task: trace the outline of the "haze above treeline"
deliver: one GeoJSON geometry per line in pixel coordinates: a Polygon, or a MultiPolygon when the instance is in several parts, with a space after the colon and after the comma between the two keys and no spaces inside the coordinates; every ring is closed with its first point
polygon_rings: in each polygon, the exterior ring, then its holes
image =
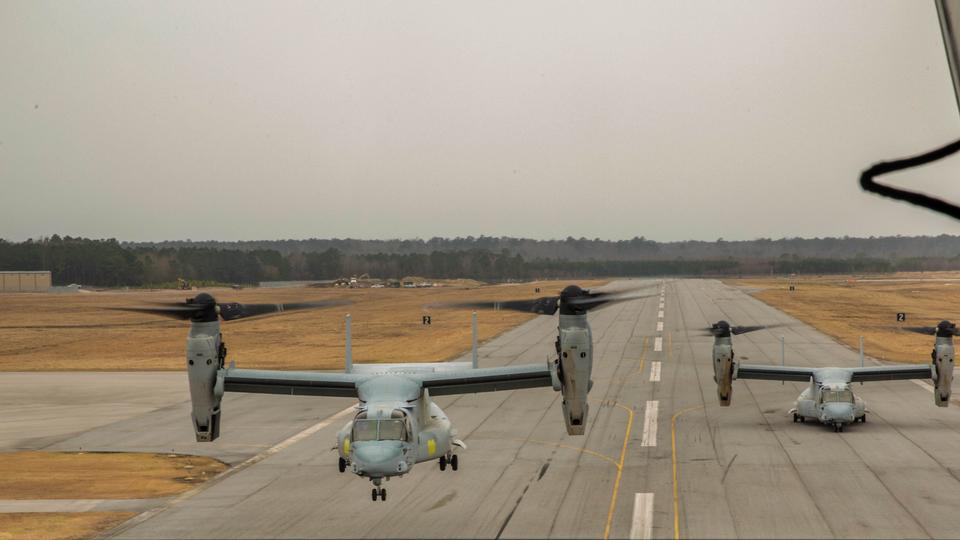
{"type": "Polygon", "coordinates": [[[669,276],[727,276],[769,274],[833,274],[947,270],[960,269],[960,236],[916,237],[789,239],[728,242],[723,240],[658,243],[640,237],[624,241],[573,239],[545,241],[490,237],[419,240],[375,240],[323,239],[246,242],[199,242],[185,241],[144,244],[122,243],[114,239],[91,239],[55,236],[16,243],[0,240],[0,270],[51,270],[54,284],[78,284],[98,286],[170,287],[181,277],[195,284],[255,284],[265,281],[324,280],[363,275],[385,279],[400,279],[410,276],[439,279],[470,278],[491,282],[539,279],[578,279],[596,277],[669,276]]]}

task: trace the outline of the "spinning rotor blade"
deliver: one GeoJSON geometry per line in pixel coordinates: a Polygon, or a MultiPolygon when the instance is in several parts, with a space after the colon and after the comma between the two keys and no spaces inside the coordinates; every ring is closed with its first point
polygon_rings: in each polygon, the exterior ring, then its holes
{"type": "Polygon", "coordinates": [[[291,311],[322,308],[348,304],[350,302],[343,300],[332,300],[328,301],[304,302],[297,303],[275,304],[255,304],[227,303],[219,304],[221,318],[225,321],[228,321],[276,313],[291,311]]]}
{"type": "Polygon", "coordinates": [[[224,321],[228,321],[294,310],[316,309],[346,304],[350,301],[339,300],[278,304],[246,304],[234,302],[218,304],[212,296],[206,293],[199,293],[197,297],[188,299],[182,303],[159,304],[155,306],[143,307],[121,307],[108,309],[157,315],[182,320],[192,320],[198,322],[213,322],[219,315],[224,321]]]}
{"type": "Polygon", "coordinates": [[[653,295],[647,295],[633,294],[630,292],[599,292],[595,293],[587,291],[583,291],[584,295],[576,296],[566,299],[566,302],[576,307],[587,311],[616,303],[632,300],[652,297],[653,295]]]}
{"type": "Polygon", "coordinates": [[[739,335],[760,330],[781,327],[786,325],[781,323],[769,325],[736,326],[732,326],[725,321],[720,321],[705,329],[704,335],[722,336],[730,334],[735,335],[739,335]]]}
{"type": "Polygon", "coordinates": [[[160,305],[153,307],[112,307],[104,308],[110,310],[143,313],[162,316],[182,320],[188,320],[201,308],[188,305],[176,304],[178,305],[160,305]]]}
{"type": "Polygon", "coordinates": [[[559,308],[562,314],[581,313],[610,304],[637,299],[652,297],[654,295],[642,295],[636,294],[637,289],[627,291],[607,292],[592,292],[582,289],[574,284],[565,288],[560,295],[543,297],[532,299],[497,301],[442,303],[429,305],[435,307],[445,307],[479,309],[497,309],[549,315],[553,315],[559,308]]]}
{"type": "Polygon", "coordinates": [[[764,329],[777,327],[782,325],[769,325],[743,326],[739,326],[731,328],[731,334],[738,335],[764,329]]]}
{"type": "Polygon", "coordinates": [[[902,327],[902,329],[910,332],[928,335],[935,335],[941,337],[950,337],[958,335],[956,324],[946,320],[944,320],[937,324],[937,326],[911,327],[902,327]]]}
{"type": "Polygon", "coordinates": [[[902,327],[902,330],[920,334],[929,335],[933,335],[937,332],[937,327],[929,326],[923,327],[902,327]]]}

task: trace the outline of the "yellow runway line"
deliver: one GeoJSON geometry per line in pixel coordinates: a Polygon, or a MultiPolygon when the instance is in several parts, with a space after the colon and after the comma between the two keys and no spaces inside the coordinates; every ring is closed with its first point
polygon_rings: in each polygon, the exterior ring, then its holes
{"type": "Polygon", "coordinates": [[[643,372],[646,353],[648,342],[648,337],[644,337],[643,339],[638,370],[630,375],[641,374],[643,372]]]}
{"type": "Polygon", "coordinates": [[[616,402],[617,406],[628,412],[628,421],[622,446],[619,462],[617,465],[617,474],[609,508],[604,534],[604,540],[608,540],[618,494],[619,486],[621,480],[624,460],[634,417],[634,413],[632,409],[616,402]]]}
{"type": "Polygon", "coordinates": [[[679,540],[680,536],[679,531],[679,506],[678,483],[678,462],[676,440],[676,421],[678,417],[686,413],[703,407],[703,404],[680,410],[671,417],[671,436],[672,458],[673,494],[674,539],[679,540]]]}

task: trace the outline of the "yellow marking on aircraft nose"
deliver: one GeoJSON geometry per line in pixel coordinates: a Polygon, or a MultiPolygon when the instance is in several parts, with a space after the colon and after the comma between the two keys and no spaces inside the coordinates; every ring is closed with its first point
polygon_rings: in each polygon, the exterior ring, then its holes
{"type": "Polygon", "coordinates": [[[349,456],[350,450],[350,442],[349,438],[344,438],[343,445],[343,452],[345,456],[349,456]]]}
{"type": "Polygon", "coordinates": [[[428,450],[428,454],[431,456],[435,455],[436,449],[436,441],[433,439],[429,439],[427,443],[428,450]]]}

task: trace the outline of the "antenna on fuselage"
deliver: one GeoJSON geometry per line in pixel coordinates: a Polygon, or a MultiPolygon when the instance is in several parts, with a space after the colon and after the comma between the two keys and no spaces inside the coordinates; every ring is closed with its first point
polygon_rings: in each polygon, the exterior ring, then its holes
{"type": "Polygon", "coordinates": [[[472,314],[472,368],[477,370],[478,366],[478,316],[476,310],[472,314]]]}
{"type": "Polygon", "coordinates": [[[352,372],[352,346],[351,323],[351,315],[347,314],[345,318],[345,372],[348,373],[352,372]]]}

